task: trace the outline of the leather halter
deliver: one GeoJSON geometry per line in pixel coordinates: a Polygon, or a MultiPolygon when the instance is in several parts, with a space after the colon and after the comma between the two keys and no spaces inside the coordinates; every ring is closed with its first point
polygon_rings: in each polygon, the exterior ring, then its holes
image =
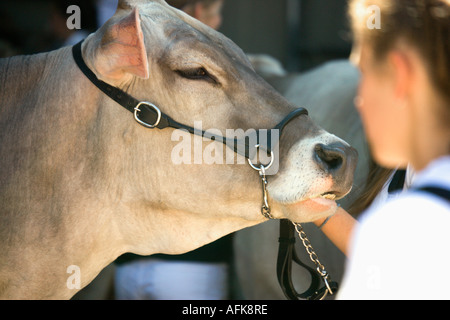
{"type": "MultiPolygon", "coordinates": [[[[294,244],[295,244],[294,231],[292,224],[284,220],[280,220],[280,244],[278,256],[277,271],[279,282],[285,294],[288,299],[315,299],[323,295],[321,290],[317,291],[320,281],[316,272],[311,268],[302,263],[296,254],[294,244]],[[292,260],[308,270],[312,278],[312,282],[310,287],[304,294],[298,294],[295,290],[291,279],[292,275],[291,270],[292,260]]],[[[92,72],[86,64],[82,56],[82,41],[72,47],[72,51],[73,57],[78,67],[91,82],[104,93],[124,108],[134,114],[135,120],[140,124],[148,128],[152,128],[163,129],[168,128],[183,129],[194,135],[199,135],[214,140],[218,137],[207,132],[199,130],[176,121],[164,113],[156,106],[150,102],[140,101],[134,98],[125,92],[98,79],[96,75],[92,72]]],[[[267,184],[264,173],[264,165],[259,169],[253,166],[250,159],[254,157],[259,147],[268,153],[272,152],[271,140],[269,137],[264,145],[257,131],[257,145],[249,145],[248,135],[242,139],[235,139],[231,141],[223,137],[221,141],[229,147],[235,152],[247,158],[251,166],[255,169],[263,171],[259,174],[263,176],[263,183],[267,184]]],[[[308,111],[303,108],[298,108],[290,113],[278,124],[273,129],[282,131],[291,120],[302,115],[308,115],[308,111]]],[[[271,218],[270,213],[264,217],[271,218]]]]}
{"type": "MultiPolygon", "coordinates": [[[[228,139],[224,137],[218,137],[206,131],[199,130],[176,121],[164,113],[156,106],[152,103],[138,100],[132,97],[125,92],[98,79],[96,75],[91,71],[84,61],[82,54],[81,46],[83,41],[82,41],[72,47],[73,57],[79,68],[93,84],[108,96],[127,110],[133,113],[137,122],[148,128],[155,128],[160,129],[169,128],[182,129],[187,131],[192,134],[197,135],[214,140],[218,139],[231,148],[237,153],[248,159],[253,159],[256,154],[258,148],[265,150],[269,155],[272,150],[270,135],[270,130],[266,131],[268,135],[267,139],[262,139],[259,135],[259,131],[255,131],[256,137],[256,144],[252,145],[248,142],[252,140],[247,136],[242,139],[228,139]]],[[[308,111],[303,108],[298,108],[287,115],[274,129],[281,132],[288,123],[295,118],[302,115],[308,115],[308,111]]]]}

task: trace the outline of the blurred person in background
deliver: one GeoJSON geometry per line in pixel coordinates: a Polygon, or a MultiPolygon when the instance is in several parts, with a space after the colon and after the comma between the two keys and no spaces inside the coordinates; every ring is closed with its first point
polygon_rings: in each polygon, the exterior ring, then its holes
{"type": "Polygon", "coordinates": [[[212,28],[218,30],[222,23],[222,8],[225,0],[166,0],[167,3],[172,6],[183,11],[212,28]]]}
{"type": "Polygon", "coordinates": [[[97,29],[97,12],[94,0],[52,0],[50,8],[50,28],[53,39],[50,49],[55,49],[64,46],[74,45],[85,38],[97,29]],[[79,28],[69,28],[67,23],[71,16],[79,13],[71,11],[67,12],[69,7],[73,5],[77,6],[79,9],[80,18],[78,22],[80,22],[79,28]]]}

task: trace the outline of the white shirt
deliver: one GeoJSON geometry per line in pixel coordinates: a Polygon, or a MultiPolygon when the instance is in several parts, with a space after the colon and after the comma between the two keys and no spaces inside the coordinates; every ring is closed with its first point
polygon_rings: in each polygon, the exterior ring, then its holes
{"type": "Polygon", "coordinates": [[[439,187],[450,190],[450,156],[445,156],[433,162],[424,170],[416,174],[411,189],[392,199],[388,199],[386,203],[378,207],[369,209],[362,217],[360,225],[354,232],[350,254],[341,288],[338,294],[338,299],[450,299],[450,206],[448,202],[434,195],[412,189],[427,186],[439,187]]]}

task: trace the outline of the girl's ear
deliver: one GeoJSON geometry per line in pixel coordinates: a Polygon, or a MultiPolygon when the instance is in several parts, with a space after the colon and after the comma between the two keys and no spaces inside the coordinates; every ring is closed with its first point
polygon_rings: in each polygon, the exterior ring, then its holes
{"type": "Polygon", "coordinates": [[[399,50],[395,50],[390,52],[388,57],[392,70],[395,81],[395,89],[394,93],[397,99],[404,100],[409,93],[412,88],[411,85],[414,78],[413,68],[411,58],[408,54],[403,52],[399,50]]]}

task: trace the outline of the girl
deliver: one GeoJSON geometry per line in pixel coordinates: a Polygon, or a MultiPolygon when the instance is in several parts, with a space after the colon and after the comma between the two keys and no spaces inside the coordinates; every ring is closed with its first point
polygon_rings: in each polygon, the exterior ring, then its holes
{"type": "MultiPolygon", "coordinates": [[[[416,172],[415,180],[409,191],[379,207],[367,211],[353,233],[346,272],[338,297],[344,299],[450,299],[450,277],[446,274],[450,268],[450,202],[449,198],[450,178],[450,0],[350,0],[349,12],[359,58],[358,64],[362,75],[357,102],[374,158],[382,166],[394,169],[398,167],[405,168],[409,163],[416,172]],[[371,19],[379,19],[380,25],[376,27],[371,19]]],[[[322,229],[327,235],[345,247],[348,233],[354,222],[341,208],[322,229]]]]}

